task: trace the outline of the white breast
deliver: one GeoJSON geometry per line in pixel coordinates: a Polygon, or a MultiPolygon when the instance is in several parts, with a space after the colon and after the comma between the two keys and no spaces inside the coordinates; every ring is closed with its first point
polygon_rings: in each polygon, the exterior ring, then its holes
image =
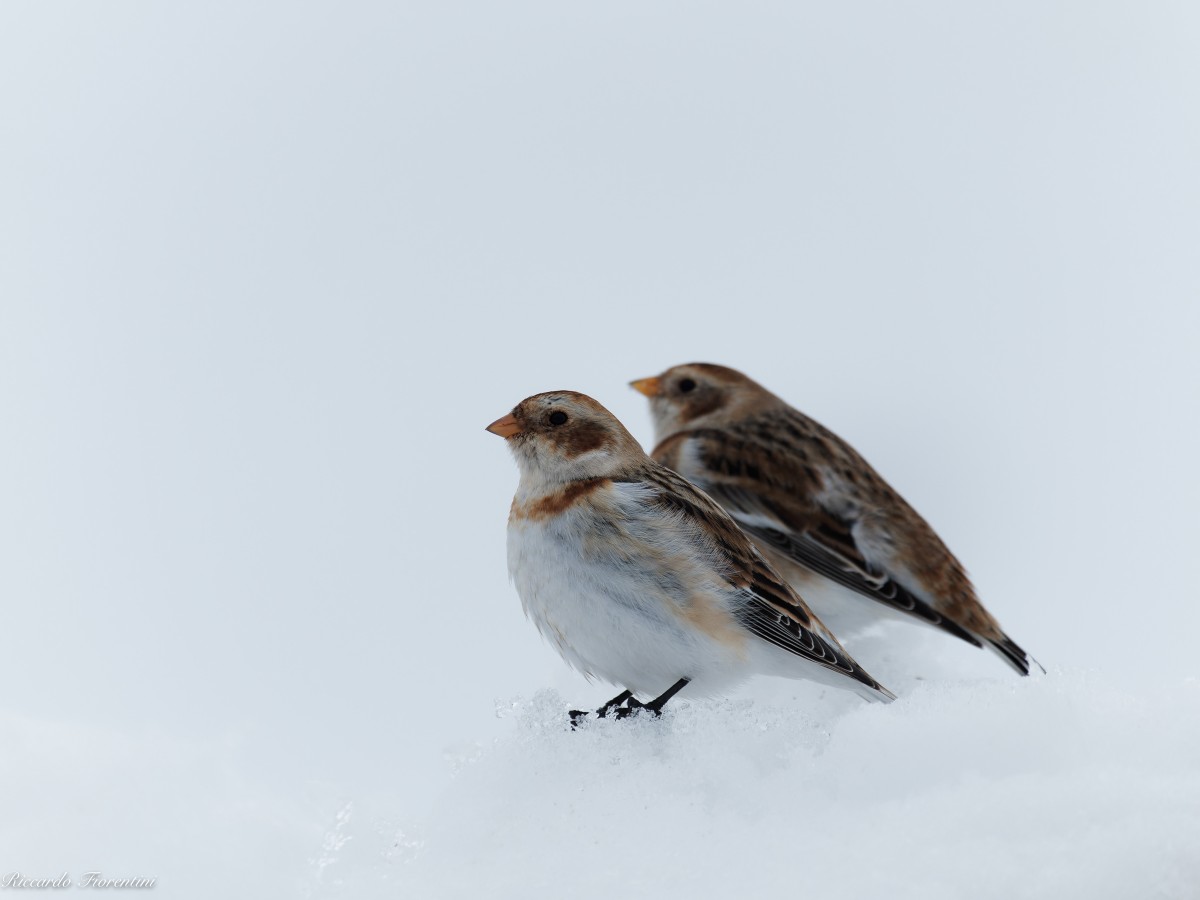
{"type": "Polygon", "coordinates": [[[658,575],[635,535],[642,531],[636,485],[616,485],[605,488],[604,502],[580,504],[547,519],[513,518],[508,529],[509,570],[526,612],[542,633],[574,668],[644,695],[657,695],[685,676],[697,684],[691,692],[718,690],[744,676],[746,654],[690,625],[679,613],[680,598],[672,596],[668,578],[659,567],[658,575]]]}

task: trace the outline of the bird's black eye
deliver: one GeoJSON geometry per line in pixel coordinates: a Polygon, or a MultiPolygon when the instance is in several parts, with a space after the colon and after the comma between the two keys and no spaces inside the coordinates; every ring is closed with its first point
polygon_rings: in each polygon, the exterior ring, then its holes
{"type": "Polygon", "coordinates": [[[549,419],[550,425],[557,426],[564,424],[568,418],[567,414],[561,411],[555,411],[550,414],[549,419]]]}
{"type": "Polygon", "coordinates": [[[684,393],[689,392],[695,389],[697,385],[693,379],[685,378],[679,384],[679,390],[684,393]]]}

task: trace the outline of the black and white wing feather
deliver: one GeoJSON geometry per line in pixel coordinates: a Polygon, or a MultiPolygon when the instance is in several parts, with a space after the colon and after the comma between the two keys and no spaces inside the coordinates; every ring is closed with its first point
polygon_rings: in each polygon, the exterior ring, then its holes
{"type": "Polygon", "coordinates": [[[859,682],[887,700],[895,696],[857,664],[787,583],[779,576],[724,509],[688,481],[665,467],[656,466],[641,479],[654,491],[652,501],[682,519],[698,543],[717,556],[717,562],[743,602],[734,609],[735,616],[745,628],[763,640],[818,665],[859,682]]]}
{"type": "Polygon", "coordinates": [[[910,615],[978,647],[983,646],[979,639],[921,599],[888,575],[871,567],[860,551],[849,527],[828,513],[812,515],[808,527],[801,529],[789,528],[756,501],[752,493],[715,484],[709,488],[711,495],[728,510],[739,526],[756,540],[791,560],[865,596],[903,613],[910,615]]]}

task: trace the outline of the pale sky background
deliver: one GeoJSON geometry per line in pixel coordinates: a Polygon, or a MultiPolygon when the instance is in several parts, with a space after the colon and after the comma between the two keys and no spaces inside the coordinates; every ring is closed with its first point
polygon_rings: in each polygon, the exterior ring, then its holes
{"type": "MultiPolygon", "coordinates": [[[[517,472],[503,444],[482,428],[530,393],[565,387],[595,395],[648,444],[649,415],[626,381],[693,359],[739,367],[848,439],[942,532],[1007,630],[1053,672],[1091,670],[1147,687],[1198,675],[1196,558],[1200,443],[1200,10],[1193,3],[259,3],[39,2],[0,5],[0,792],[0,871],[77,872],[94,865],[158,874],[161,896],[182,896],[215,870],[279,888],[251,841],[221,842],[220,814],[188,827],[199,784],[248,798],[242,814],[301,833],[343,798],[369,795],[399,818],[422,815],[447,778],[446,752],[500,733],[494,704],[553,686],[579,704],[615,693],[571,674],[525,620],[505,572],[504,523],[517,472]],[[143,788],[161,746],[182,763],[143,788]]],[[[916,641],[959,678],[1012,678],[998,661],[949,642],[916,641]]]]}

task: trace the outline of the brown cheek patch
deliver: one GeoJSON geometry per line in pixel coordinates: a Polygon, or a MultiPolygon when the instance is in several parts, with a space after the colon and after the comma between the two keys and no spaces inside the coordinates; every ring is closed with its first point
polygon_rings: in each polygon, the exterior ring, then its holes
{"type": "Polygon", "coordinates": [[[720,392],[715,390],[701,390],[690,395],[682,406],[681,415],[681,420],[686,422],[694,420],[715,410],[722,405],[722,396],[720,392]]]}
{"type": "Polygon", "coordinates": [[[593,492],[610,484],[612,480],[604,478],[597,478],[573,482],[556,492],[540,498],[524,506],[518,506],[515,501],[510,513],[510,517],[516,519],[542,520],[560,514],[593,492]]]}
{"type": "Polygon", "coordinates": [[[560,435],[556,435],[559,444],[567,455],[573,457],[601,448],[608,442],[609,438],[607,430],[599,424],[581,422],[570,424],[560,435]]]}

